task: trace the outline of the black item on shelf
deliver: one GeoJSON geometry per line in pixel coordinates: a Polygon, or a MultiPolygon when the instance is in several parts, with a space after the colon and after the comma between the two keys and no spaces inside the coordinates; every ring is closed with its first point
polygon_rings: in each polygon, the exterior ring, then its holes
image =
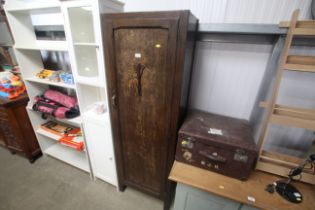
{"type": "Polygon", "coordinates": [[[74,97],[66,95],[58,91],[54,90],[48,90],[42,95],[36,96],[34,99],[34,103],[32,109],[35,111],[41,112],[43,117],[41,118],[46,119],[48,114],[49,115],[60,119],[69,118],[74,118],[80,115],[79,109],[77,105],[77,101],[74,97]]]}
{"type": "MultiPolygon", "coordinates": [[[[52,70],[55,69],[62,69],[62,70],[71,72],[70,60],[68,52],[52,51],[42,50],[40,51],[43,63],[43,68],[52,70]]],[[[65,35],[64,26],[60,25],[54,25],[44,26],[40,25],[42,26],[34,26],[36,38],[38,40],[62,41],[66,41],[65,35]]]]}
{"type": "Polygon", "coordinates": [[[272,184],[267,185],[266,189],[265,190],[270,193],[273,193],[275,189],[276,190],[278,194],[287,200],[294,203],[300,203],[304,200],[302,195],[297,188],[296,188],[291,184],[292,180],[296,180],[296,178],[294,177],[301,176],[299,177],[303,176],[301,174],[308,164],[309,165],[311,170],[314,166],[315,160],[315,154],[311,154],[308,159],[306,159],[303,163],[296,167],[292,169],[291,170],[288,176],[288,180],[279,180],[272,184]]]}
{"type": "Polygon", "coordinates": [[[303,197],[301,193],[292,185],[286,181],[277,181],[276,184],[275,188],[279,195],[286,199],[287,200],[294,203],[300,203],[303,201],[303,197]]]}
{"type": "Polygon", "coordinates": [[[41,40],[66,40],[65,35],[65,33],[63,25],[49,25],[44,26],[42,25],[40,26],[35,26],[35,33],[36,39],[41,40]]]}
{"type": "Polygon", "coordinates": [[[312,18],[315,19],[315,0],[313,0],[311,4],[311,10],[312,18]]]}

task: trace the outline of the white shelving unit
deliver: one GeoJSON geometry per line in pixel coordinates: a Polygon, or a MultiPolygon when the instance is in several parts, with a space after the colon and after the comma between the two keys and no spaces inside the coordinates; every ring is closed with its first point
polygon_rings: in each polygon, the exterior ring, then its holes
{"type": "Polygon", "coordinates": [[[15,44],[15,48],[17,49],[24,50],[39,50],[56,51],[67,52],[68,50],[68,45],[66,41],[48,41],[38,40],[34,43],[30,43],[32,44],[27,43],[19,44],[15,44]]]}
{"type": "Polygon", "coordinates": [[[39,128],[34,131],[38,134],[45,136],[53,140],[58,141],[60,138],[61,137],[57,135],[49,132],[40,128],[39,128]]]}
{"type": "Polygon", "coordinates": [[[90,168],[88,163],[86,160],[86,156],[84,152],[80,152],[72,149],[60,144],[54,144],[47,149],[46,149],[45,153],[55,158],[65,162],[78,168],[87,172],[90,172],[90,168]]]}
{"type": "MultiPolygon", "coordinates": [[[[106,13],[123,12],[123,4],[115,0],[74,0],[70,1],[48,0],[9,0],[4,6],[13,35],[15,42],[14,49],[17,60],[20,66],[30,100],[27,109],[34,130],[43,153],[53,157],[89,173],[92,178],[99,178],[112,184],[117,186],[117,179],[109,114],[105,113],[100,115],[96,114],[91,108],[96,102],[103,103],[108,107],[106,85],[103,48],[101,30],[100,15],[106,13]],[[41,114],[32,110],[33,100],[34,97],[41,94],[49,88],[60,88],[65,90],[69,94],[77,96],[80,108],[81,116],[73,119],[64,119],[62,120],[50,118],[45,120],[41,118],[41,114]],[[41,55],[41,51],[52,51],[65,52],[69,54],[71,70],[75,81],[74,85],[55,82],[44,79],[38,79],[35,75],[43,69],[43,64],[41,55]],[[49,120],[59,121],[65,124],[81,127],[84,134],[85,146],[85,150],[80,152],[59,143],[58,141],[59,137],[40,128],[40,125],[49,120]],[[58,15],[58,24],[63,25],[65,32],[66,40],[36,40],[32,16],[58,15]]],[[[46,25],[45,21],[41,20],[41,25],[46,25]]]]}
{"type": "Polygon", "coordinates": [[[25,82],[26,81],[37,83],[50,85],[53,86],[55,86],[65,88],[72,89],[76,89],[75,85],[68,84],[57,82],[50,81],[46,79],[39,79],[39,78],[34,76],[34,77],[27,78],[23,78],[25,82]]]}

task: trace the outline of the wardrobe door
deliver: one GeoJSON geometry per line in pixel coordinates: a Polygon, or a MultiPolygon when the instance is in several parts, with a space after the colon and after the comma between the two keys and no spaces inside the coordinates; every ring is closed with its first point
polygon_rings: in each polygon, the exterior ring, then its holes
{"type": "Polygon", "coordinates": [[[129,185],[150,193],[161,197],[164,190],[165,175],[170,128],[172,99],[175,71],[175,63],[176,43],[178,20],[174,19],[167,20],[163,19],[147,19],[143,20],[137,19],[131,20],[125,19],[113,20],[110,27],[107,32],[112,40],[112,46],[107,46],[113,54],[111,58],[112,63],[111,68],[107,70],[109,82],[109,94],[112,94],[112,120],[115,138],[115,144],[116,154],[118,161],[118,171],[120,182],[125,185],[129,185]]]}

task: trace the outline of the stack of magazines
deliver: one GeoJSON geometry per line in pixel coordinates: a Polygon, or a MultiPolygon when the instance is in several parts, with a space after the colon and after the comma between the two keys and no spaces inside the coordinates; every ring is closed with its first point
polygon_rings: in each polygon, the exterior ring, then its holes
{"type": "Polygon", "coordinates": [[[84,148],[84,142],[82,133],[80,128],[75,127],[67,125],[66,125],[52,121],[49,121],[41,125],[41,128],[46,131],[59,136],[58,142],[59,142],[64,145],[70,147],[79,151],[82,151],[84,148]]]}

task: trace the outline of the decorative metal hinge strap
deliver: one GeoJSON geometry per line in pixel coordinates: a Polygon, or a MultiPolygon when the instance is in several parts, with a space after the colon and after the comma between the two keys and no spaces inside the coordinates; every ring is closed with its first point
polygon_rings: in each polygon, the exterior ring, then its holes
{"type": "Polygon", "coordinates": [[[137,76],[137,88],[138,92],[137,90],[139,96],[142,96],[142,86],[141,79],[145,69],[146,69],[146,66],[140,63],[139,63],[135,65],[135,69],[137,76]]]}

